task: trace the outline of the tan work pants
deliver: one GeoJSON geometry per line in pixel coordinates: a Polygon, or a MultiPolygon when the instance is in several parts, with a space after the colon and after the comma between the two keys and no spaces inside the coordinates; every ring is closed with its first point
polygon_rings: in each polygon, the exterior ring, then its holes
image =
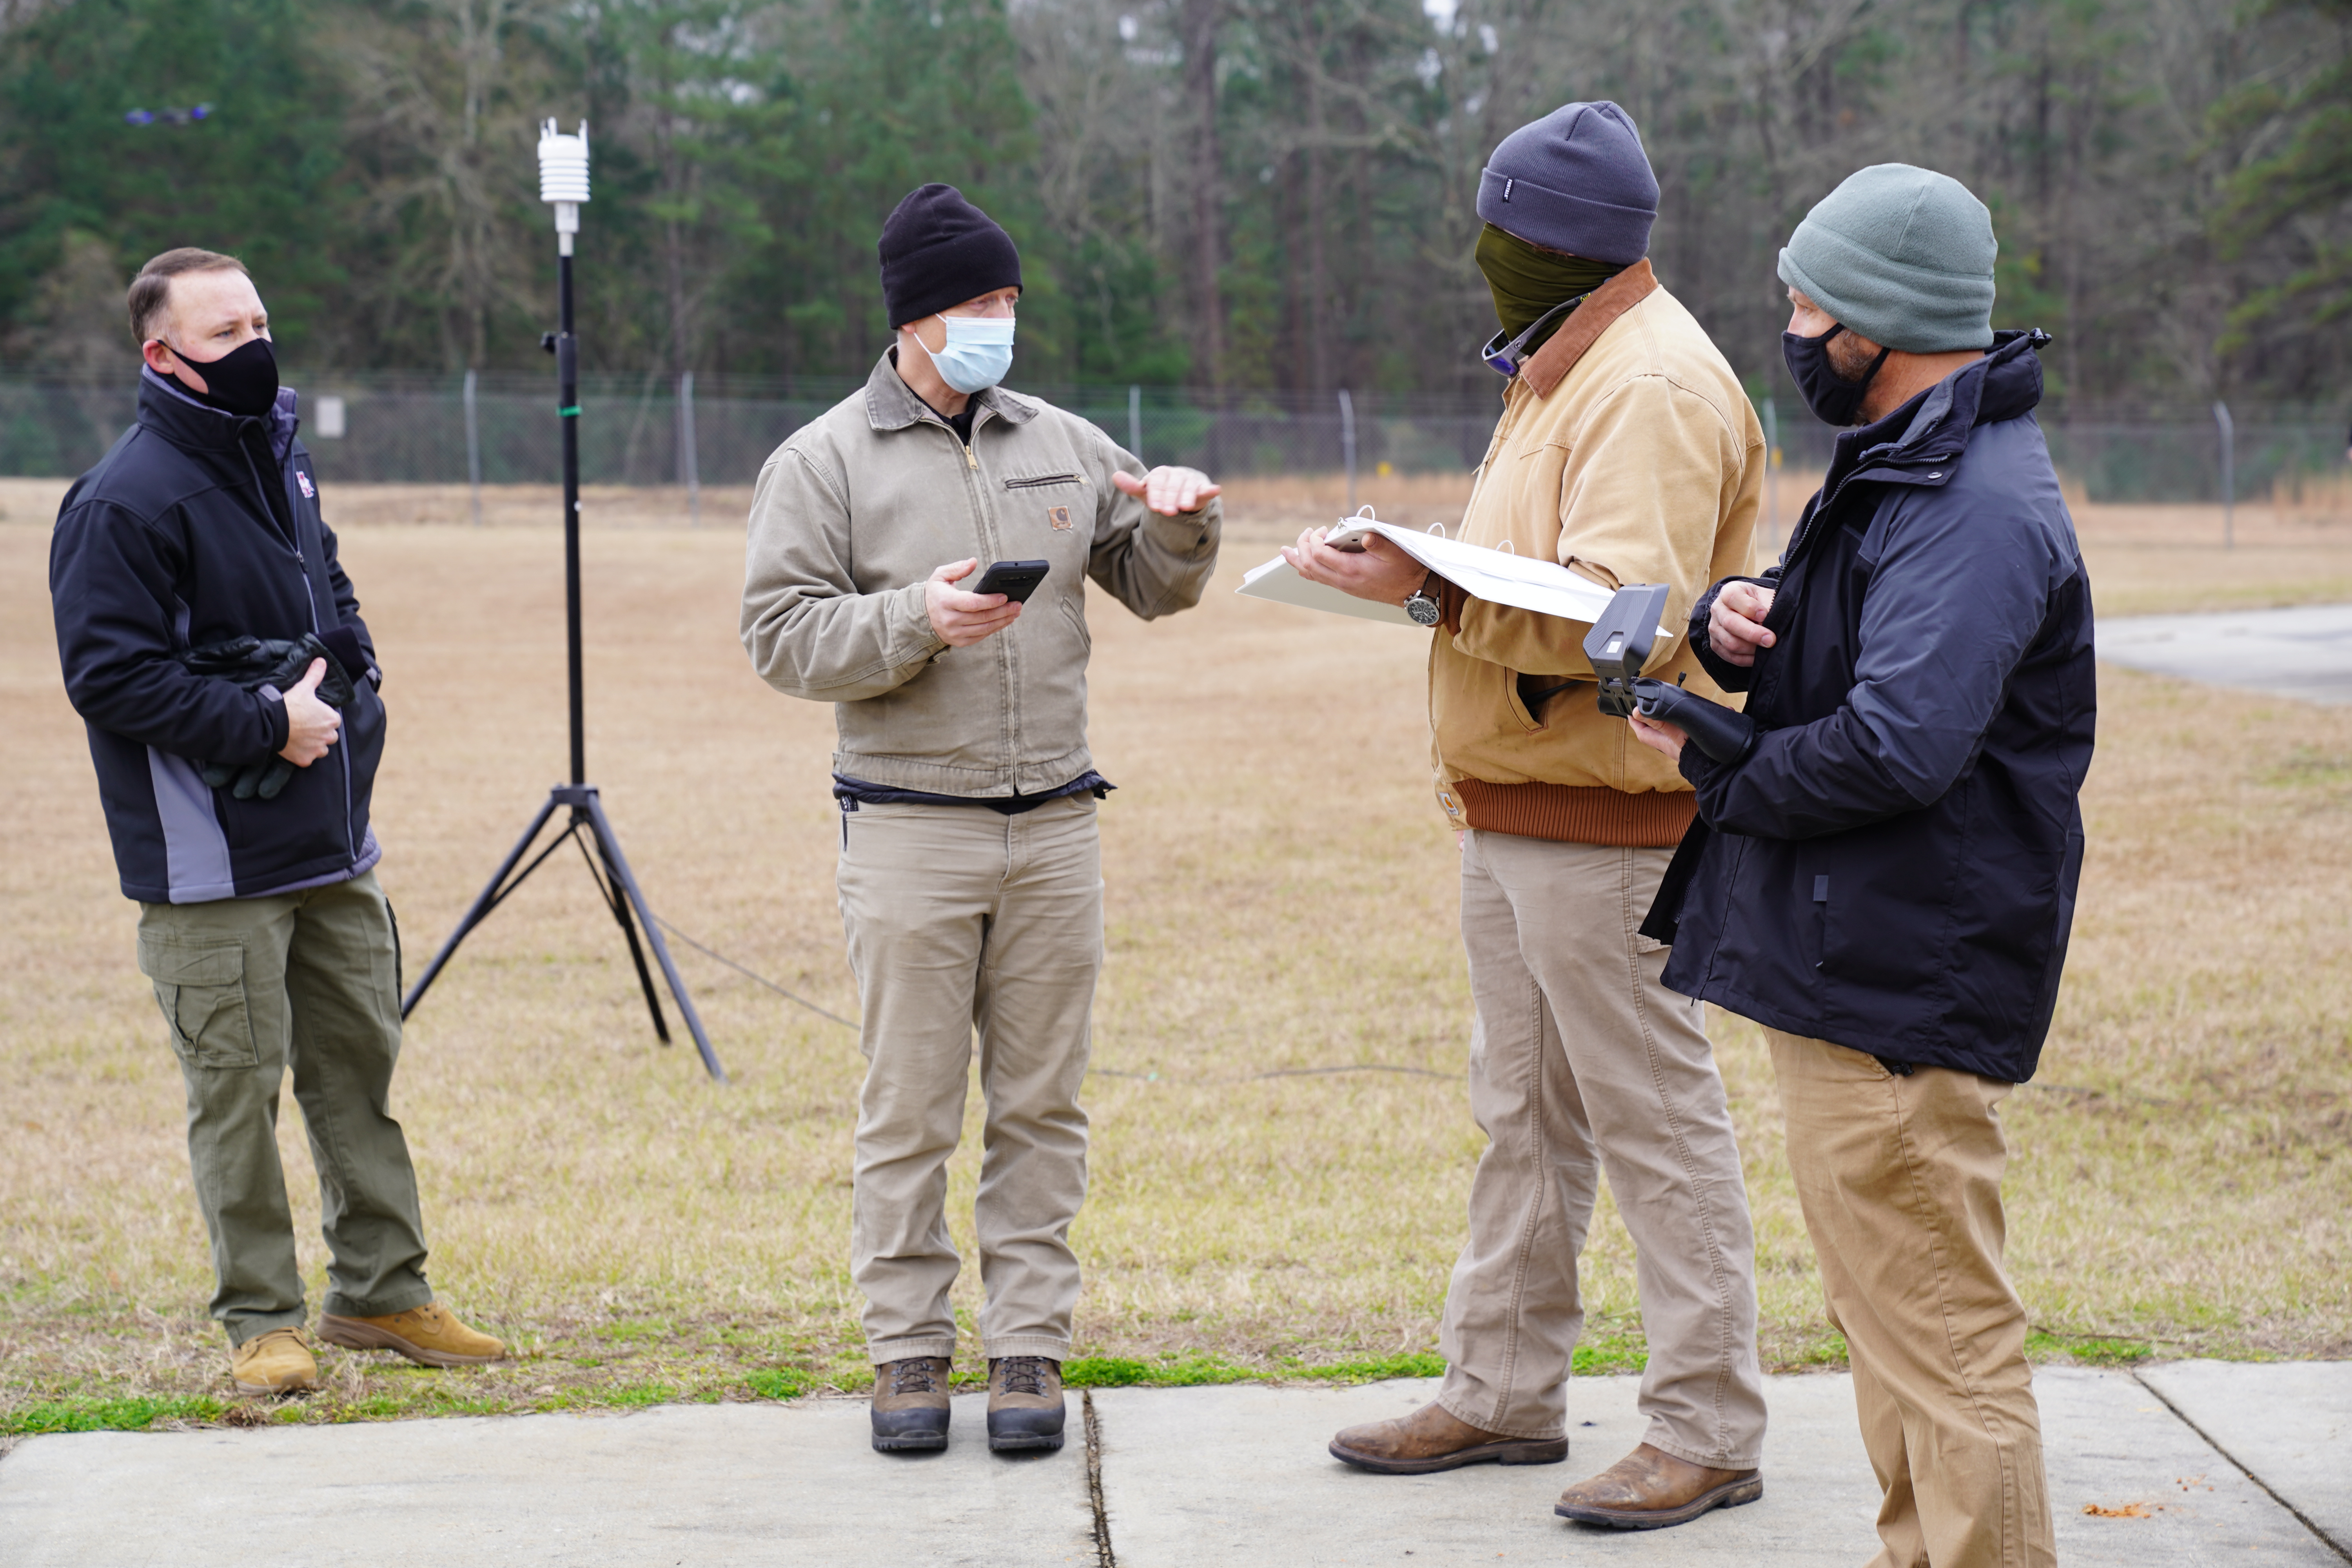
{"type": "Polygon", "coordinates": [[[1456,1417],[1487,1431],[1522,1438],[1551,1438],[1564,1431],[1570,1362],[1584,1320],[1577,1269],[1602,1169],[1633,1242],[1648,1361],[1639,1396],[1651,1444],[1694,1463],[1739,1470],[1758,1465],[1767,1417],[1757,1352],[1753,1243],[1738,1149],[1698,1004],[1661,986],[1665,948],[1637,934],[1671,852],[1570,845],[1474,829],[1464,843],[1462,923],[1476,1012],[1469,1079],[1472,1111],[1491,1142],[1473,1178],[1467,1241],[1453,1275],[1439,1343],[1450,1367],[1439,1400],[1456,1417]]]}
{"type": "Polygon", "coordinates": [[[863,1319],[873,1362],[954,1354],[957,1332],[950,1295],[961,1264],[946,1225],[947,1163],[959,1142],[976,1031],[986,1116],[975,1216],[986,1299],[979,1325],[984,1355],[1067,1357],[1080,1270],[1066,1235],[1086,1192],[1087,1118],[1076,1101],[1089,1051],[1089,1015],[1102,953],[1102,892],[1095,800],[1082,794],[1013,816],[978,806],[873,804],[845,814],[836,886],[862,1009],[861,1048],[868,1060],[856,1138],[851,1269],[868,1303],[863,1319]]]}
{"type": "Polygon", "coordinates": [[[1963,1071],[1926,1066],[1898,1077],[1868,1055],[1824,1041],[1768,1030],[1786,1118],[1788,1153],[1820,1268],[1831,1321],[1847,1339],[1862,1436],[1883,1493],[1876,1568],[2048,1568],[2056,1559],[2036,1405],[2023,1349],[2029,1319],[2001,1265],[2005,1228],[2000,1189],[2007,1153],[1998,1108],[2013,1086],[1963,1071]]]}

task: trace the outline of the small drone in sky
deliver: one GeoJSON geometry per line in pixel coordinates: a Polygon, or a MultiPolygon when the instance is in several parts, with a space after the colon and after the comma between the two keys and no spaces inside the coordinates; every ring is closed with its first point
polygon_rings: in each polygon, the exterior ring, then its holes
{"type": "Polygon", "coordinates": [[[202,103],[184,109],[169,108],[152,111],[144,108],[134,108],[126,112],[123,118],[127,123],[142,127],[161,123],[176,126],[204,121],[213,118],[215,112],[213,105],[202,103]]]}

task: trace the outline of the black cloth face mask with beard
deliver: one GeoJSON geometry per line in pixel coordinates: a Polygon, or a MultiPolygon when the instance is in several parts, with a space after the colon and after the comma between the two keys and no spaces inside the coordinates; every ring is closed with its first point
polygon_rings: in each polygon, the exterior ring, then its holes
{"type": "Polygon", "coordinates": [[[203,377],[209,390],[199,394],[183,379],[179,384],[201,402],[232,415],[257,417],[268,414],[275,405],[279,388],[278,371],[270,340],[257,337],[215,360],[202,363],[181,353],[182,362],[203,377]]]}
{"type": "Polygon", "coordinates": [[[1833,426],[1846,427],[1858,424],[1860,405],[1869,385],[1892,350],[1883,347],[1859,381],[1848,381],[1838,374],[1829,360],[1828,344],[1846,328],[1838,323],[1818,337],[1805,337],[1790,331],[1783,334],[1784,361],[1800,395],[1815,416],[1833,426]]]}

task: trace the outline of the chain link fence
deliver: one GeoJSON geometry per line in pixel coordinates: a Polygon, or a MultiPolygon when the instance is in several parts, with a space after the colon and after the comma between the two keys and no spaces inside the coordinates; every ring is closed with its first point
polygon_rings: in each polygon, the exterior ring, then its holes
{"type": "MultiPolygon", "coordinates": [[[[1184,463],[1220,476],[1465,473],[1481,460],[1501,405],[1495,395],[1409,397],[1382,394],[1210,393],[1197,389],[1077,386],[1033,389],[1097,424],[1149,463],[1184,463]]],[[[510,374],[438,375],[379,373],[289,376],[303,395],[304,435],[323,479],[350,483],[557,483],[559,454],[552,378],[510,374]]],[[[2093,502],[2210,502],[2256,498],[2339,479],[2346,468],[2347,429],[2342,411],[2315,406],[2245,406],[2217,408],[2043,409],[2041,416],[2059,470],[2093,502]]],[[[863,382],[586,376],[582,379],[581,475],[586,484],[745,486],[784,437],[859,388],[863,382]]],[[[133,417],[136,379],[98,384],[0,372],[0,474],[68,477],[90,467],[133,417]]],[[[1759,408],[1790,472],[1819,472],[1828,466],[1835,433],[1781,399],[1765,398],[1759,408]]]]}

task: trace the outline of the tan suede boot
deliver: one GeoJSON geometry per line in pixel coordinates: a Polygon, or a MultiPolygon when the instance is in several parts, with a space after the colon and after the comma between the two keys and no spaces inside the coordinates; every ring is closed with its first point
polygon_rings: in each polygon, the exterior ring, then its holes
{"type": "Polygon", "coordinates": [[[501,1341],[468,1327],[436,1300],[398,1313],[363,1318],[322,1315],[318,1334],[324,1342],[350,1349],[390,1349],[421,1365],[448,1367],[485,1363],[503,1358],[507,1350],[501,1341]]]}
{"type": "Polygon", "coordinates": [[[1328,1446],[1333,1457],[1361,1468],[1383,1474],[1423,1474],[1483,1462],[1518,1465],[1558,1463],[1566,1459],[1570,1443],[1565,1436],[1548,1439],[1516,1438],[1490,1433],[1461,1421],[1434,1401],[1407,1417],[1361,1425],[1342,1430],[1328,1446]]]}
{"type": "Polygon", "coordinates": [[[272,1329],[232,1349],[232,1379],[236,1391],[247,1394],[279,1394],[316,1387],[318,1373],[315,1361],[297,1327],[272,1329]]]}
{"type": "Polygon", "coordinates": [[[1763,1493],[1759,1471],[1753,1469],[1735,1471],[1696,1465],[1644,1443],[1605,1472],[1568,1488],[1554,1509],[1558,1515],[1580,1521],[1626,1530],[1664,1528],[1686,1522],[1713,1509],[1737,1506],[1759,1500],[1763,1493]]]}

